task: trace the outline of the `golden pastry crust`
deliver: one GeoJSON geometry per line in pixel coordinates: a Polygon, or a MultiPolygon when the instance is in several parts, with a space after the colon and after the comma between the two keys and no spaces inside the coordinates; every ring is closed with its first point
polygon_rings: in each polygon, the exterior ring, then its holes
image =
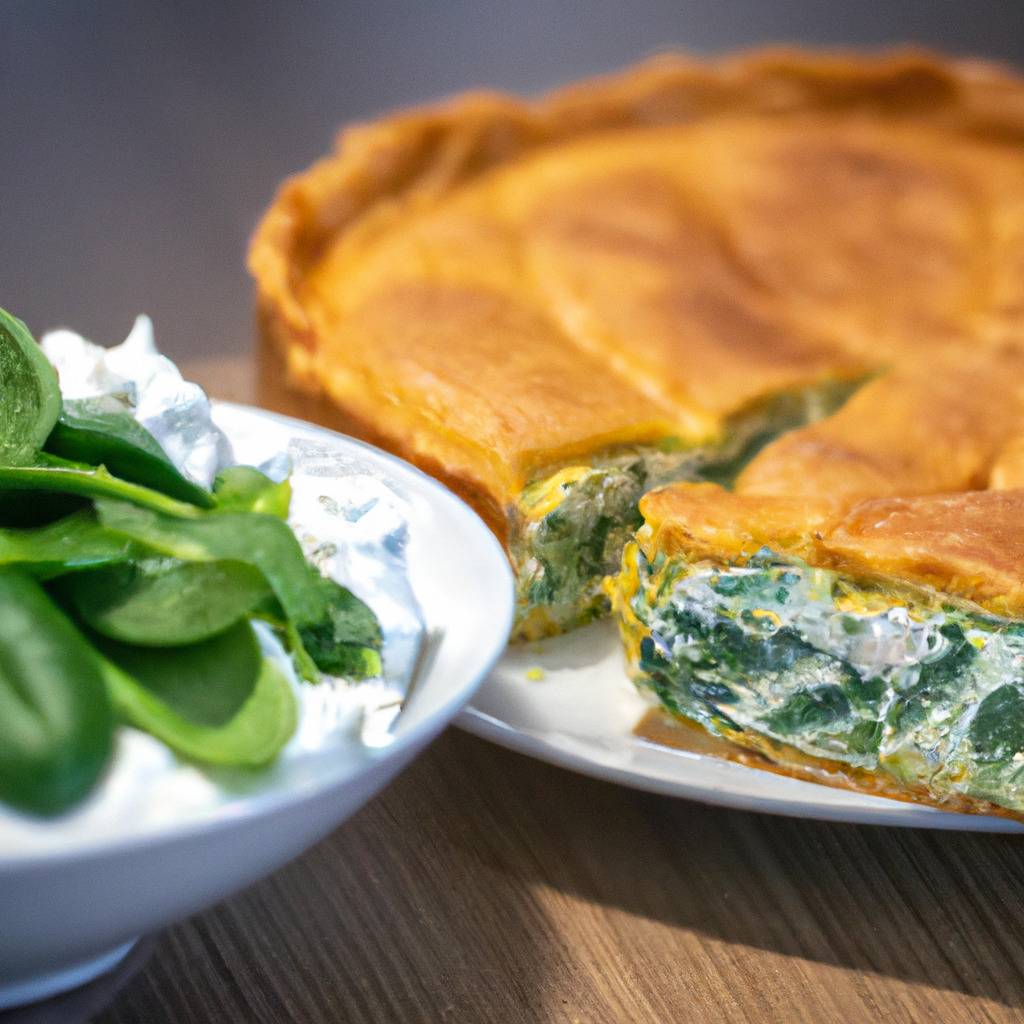
{"type": "Polygon", "coordinates": [[[285,349],[295,379],[332,397],[375,438],[455,485],[495,522],[522,485],[545,467],[613,446],[675,438],[696,444],[719,437],[730,417],[778,392],[851,376],[970,334],[972,348],[1010,335],[1024,308],[1024,221],[1016,146],[1024,137],[1024,92],[1016,80],[992,67],[909,54],[878,57],[822,56],[780,51],[709,63],[667,58],[530,103],[481,93],[346,131],[336,154],[285,184],[257,231],[250,252],[264,330],[285,349]]]}
{"type": "Polygon", "coordinates": [[[647,494],[640,503],[645,525],[637,535],[646,556],[652,560],[657,554],[741,565],[763,547],[800,558],[812,566],[835,569],[853,576],[924,587],[967,601],[1000,616],[1024,617],[1024,490],[991,490],[862,500],[740,495],[711,484],[676,484],[647,494]]]}
{"type": "Polygon", "coordinates": [[[972,602],[996,614],[1018,618],[1024,615],[1024,490],[1007,490],[869,500],[857,504],[825,533],[819,544],[827,562],[841,571],[922,585],[972,602]]]}
{"type": "MultiPolygon", "coordinates": [[[[331,398],[366,436],[425,467],[468,498],[509,545],[523,486],[561,466],[647,445],[644,457],[735,440],[780,395],[824,393],[828,384],[876,376],[832,418],[783,436],[749,464],[733,493],[711,484],[677,484],[645,495],[639,542],[645,553],[742,564],[763,547],[859,577],[934,589],[1004,616],[1024,616],[1024,406],[1024,159],[1024,84],[994,67],[909,53],[875,57],[777,51],[706,63],[670,58],[555,93],[535,103],[479,93],[347,131],[335,154],[285,184],[257,231],[249,254],[264,332],[284,351],[296,381],[331,398]]],[[[800,755],[793,749],[737,735],[784,771],[875,792],[930,801],[929,793],[800,755]]],[[[641,559],[630,544],[618,599],[619,611],[641,559]]],[[[991,811],[989,803],[956,796],[946,808],[991,811]]],[[[590,539],[603,557],[608,525],[590,539]]],[[[536,570],[541,542],[521,560],[536,570]]],[[[557,579],[537,576],[552,592],[557,579]]]]}
{"type": "Polygon", "coordinates": [[[843,502],[831,499],[778,496],[749,496],[727,491],[715,483],[674,484],[649,492],[639,502],[644,524],[637,537],[645,554],[652,561],[658,553],[671,557],[681,556],[694,561],[709,559],[722,563],[743,563],[764,547],[813,561],[817,557],[817,543],[822,531],[845,510],[843,502]]]}
{"type": "Polygon", "coordinates": [[[1001,465],[997,478],[1003,487],[1014,486],[1013,458],[1023,459],[1007,447],[1024,422],[1024,352],[1012,350],[975,353],[967,360],[961,350],[902,365],[864,386],[832,417],[783,435],[755,456],[736,480],[736,491],[749,495],[852,497],[923,494],[984,488],[998,458],[1001,465]]]}

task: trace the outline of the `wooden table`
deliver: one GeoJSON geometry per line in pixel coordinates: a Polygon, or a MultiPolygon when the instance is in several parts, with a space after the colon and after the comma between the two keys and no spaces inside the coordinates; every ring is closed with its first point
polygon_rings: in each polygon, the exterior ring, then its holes
{"type": "MultiPolygon", "coordinates": [[[[701,1022],[1012,1021],[1024,1016],[1024,844],[1020,838],[825,824],[730,811],[625,790],[536,762],[451,729],[380,797],[305,856],[242,894],[159,935],[151,958],[99,1020],[104,1024],[415,1022],[701,1022]]],[[[252,358],[238,357],[188,366],[214,394],[322,417],[324,409],[281,392],[273,366],[258,383],[252,358]]]]}

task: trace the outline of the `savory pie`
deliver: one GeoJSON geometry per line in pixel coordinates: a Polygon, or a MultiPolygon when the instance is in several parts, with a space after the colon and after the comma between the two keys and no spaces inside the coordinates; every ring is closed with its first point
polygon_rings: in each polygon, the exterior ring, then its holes
{"type": "Polygon", "coordinates": [[[520,638],[569,628],[616,605],[635,677],[672,716],[729,739],[732,757],[768,759],[778,769],[951,807],[1024,813],[1024,541],[1024,84],[992,66],[915,54],[821,55],[779,51],[703,63],[668,57],[531,102],[477,93],[345,131],[334,154],[285,184],[257,230],[250,253],[264,331],[284,352],[296,383],[330,397],[365,436],[416,462],[469,499],[504,541],[518,578],[520,638]]]}
{"type": "Polygon", "coordinates": [[[728,481],[765,442],[826,416],[870,379],[837,417],[786,435],[743,472],[739,486],[754,493],[841,489],[870,495],[982,486],[1000,443],[1019,431],[1017,398],[999,385],[1020,375],[1005,367],[1024,306],[1024,92],[1015,80],[988,67],[912,54],[847,57],[780,52],[707,63],[666,58],[531,102],[477,93],[345,131],[336,153],[285,184],[257,231],[250,254],[264,330],[285,350],[294,380],[333,399],[369,438],[415,461],[471,500],[505,543],[518,574],[520,636],[567,628],[607,608],[601,584],[637,524],[638,496],[656,484],[685,479],[728,481]],[[923,411],[907,430],[903,408],[923,411]]]}

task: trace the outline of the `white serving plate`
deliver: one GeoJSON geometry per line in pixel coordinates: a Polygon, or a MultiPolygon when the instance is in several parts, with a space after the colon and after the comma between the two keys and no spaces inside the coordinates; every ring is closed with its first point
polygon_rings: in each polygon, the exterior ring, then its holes
{"type": "Polygon", "coordinates": [[[0,1008],[39,999],[82,983],[116,964],[137,936],[162,927],[230,894],[292,859],[347,818],[389,782],[463,707],[504,649],[513,612],[513,586],[507,560],[492,534],[470,509],[440,485],[407,464],[376,449],[327,430],[251,408],[218,403],[214,418],[230,437],[241,461],[263,460],[298,439],[320,444],[370,469],[409,502],[408,575],[434,640],[432,657],[426,663],[389,746],[370,750],[348,735],[335,735],[318,749],[293,742],[273,767],[225,791],[194,769],[180,764],[145,736],[123,729],[113,771],[95,796],[79,809],[53,822],[35,822],[0,810],[0,1008]],[[137,784],[117,769],[126,761],[152,772],[153,799],[139,799],[137,784]]]}
{"type": "Polygon", "coordinates": [[[631,730],[650,706],[628,681],[616,629],[608,620],[547,641],[511,646],[456,723],[471,732],[522,753],[597,778],[656,793],[693,799],[716,805],[777,814],[864,824],[997,832],[1021,832],[1023,824],[996,816],[964,815],[800,781],[736,764],[716,757],[667,748],[637,739],[631,730]]]}

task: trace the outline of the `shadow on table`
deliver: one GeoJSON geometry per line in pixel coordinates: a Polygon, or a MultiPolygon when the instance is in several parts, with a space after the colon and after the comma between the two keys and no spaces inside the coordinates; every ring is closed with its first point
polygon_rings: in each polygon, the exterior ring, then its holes
{"type": "Polygon", "coordinates": [[[501,805],[507,831],[545,835],[541,852],[524,850],[509,867],[578,898],[734,943],[991,999],[1009,1006],[1024,1005],[1024,883],[1020,836],[854,826],[733,811],[637,792],[591,780],[505,752],[498,753],[479,740],[461,734],[450,739],[464,761],[477,762],[480,770],[466,784],[485,791],[476,798],[501,805]]]}

